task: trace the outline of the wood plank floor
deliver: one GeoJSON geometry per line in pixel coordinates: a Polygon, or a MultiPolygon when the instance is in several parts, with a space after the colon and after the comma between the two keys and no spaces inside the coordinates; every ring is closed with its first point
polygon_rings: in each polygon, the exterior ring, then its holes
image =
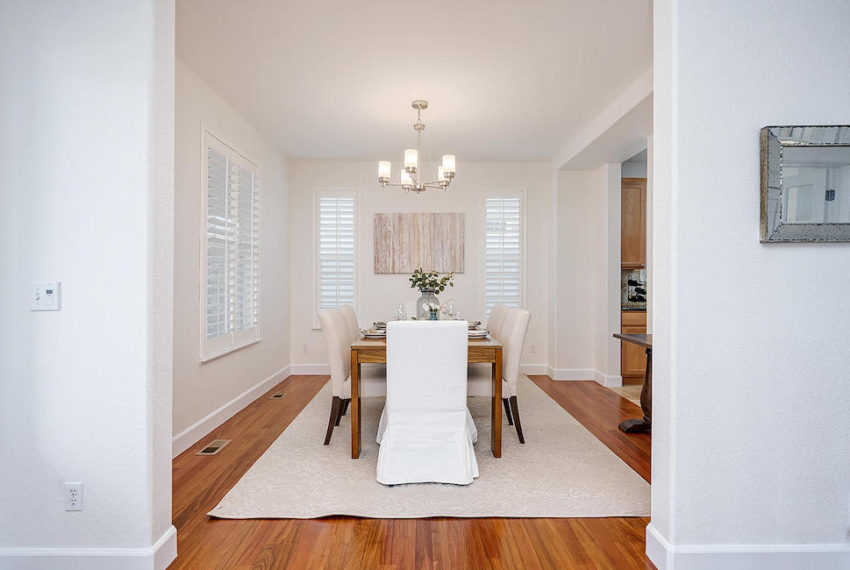
{"type": "MultiPolygon", "coordinates": [[[[338,568],[345,569],[445,569],[654,568],[644,554],[644,537],[649,518],[510,519],[498,518],[460,519],[362,519],[344,516],[309,520],[219,520],[206,515],[289,424],[327,381],[327,376],[290,376],[173,461],[173,520],[178,532],[178,557],[169,568],[206,569],[338,568]],[[216,456],[196,456],[196,452],[211,439],[232,439],[216,456]],[[283,399],[270,399],[271,393],[287,392],[283,399]]],[[[532,380],[648,481],[650,435],[623,435],[615,427],[622,419],[641,416],[637,406],[593,382],[555,382],[545,376],[532,376],[532,380]]],[[[504,437],[516,437],[512,426],[505,425],[504,437]]],[[[332,437],[348,437],[348,431],[338,428],[332,437]]],[[[317,435],[317,445],[321,445],[323,433],[317,435]]]]}

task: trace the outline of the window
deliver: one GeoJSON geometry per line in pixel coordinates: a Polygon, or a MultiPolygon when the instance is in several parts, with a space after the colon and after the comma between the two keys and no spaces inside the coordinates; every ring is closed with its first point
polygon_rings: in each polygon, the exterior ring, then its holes
{"type": "Polygon", "coordinates": [[[356,306],[356,215],[357,195],[356,191],[319,191],[316,196],[316,273],[314,328],[319,328],[318,314],[322,311],[344,305],[356,306]]]}
{"type": "Polygon", "coordinates": [[[259,167],[210,133],[204,132],[204,180],[202,202],[202,226],[205,231],[202,256],[201,294],[203,314],[202,325],[201,360],[206,361],[259,340],[259,167]]]}
{"type": "Polygon", "coordinates": [[[501,304],[513,307],[523,307],[524,265],[524,249],[523,238],[524,220],[523,216],[524,194],[522,190],[507,192],[485,192],[484,202],[485,214],[485,231],[484,308],[487,319],[493,306],[501,304]]]}

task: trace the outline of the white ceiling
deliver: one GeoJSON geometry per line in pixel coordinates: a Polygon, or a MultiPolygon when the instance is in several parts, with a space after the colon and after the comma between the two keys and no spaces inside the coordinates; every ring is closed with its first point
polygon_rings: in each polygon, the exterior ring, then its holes
{"type": "Polygon", "coordinates": [[[445,153],[456,153],[458,162],[489,160],[549,160],[570,138],[651,65],[651,0],[422,0],[416,3],[403,0],[177,0],[177,55],[254,124],[272,138],[288,157],[303,158],[400,160],[402,148],[415,146],[413,99],[424,98],[431,104],[424,114],[423,146],[433,158],[445,153]]]}

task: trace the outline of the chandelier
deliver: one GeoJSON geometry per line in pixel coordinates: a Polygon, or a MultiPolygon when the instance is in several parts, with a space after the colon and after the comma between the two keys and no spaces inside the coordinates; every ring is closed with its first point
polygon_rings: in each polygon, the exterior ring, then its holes
{"type": "Polygon", "coordinates": [[[391,161],[379,161],[378,168],[378,180],[382,187],[390,186],[403,188],[407,192],[412,191],[420,193],[429,188],[441,188],[445,190],[455,176],[455,155],[442,155],[442,165],[437,168],[437,180],[426,182],[422,181],[418,162],[421,148],[421,133],[426,128],[421,119],[421,111],[428,108],[428,102],[424,100],[415,100],[410,104],[417,112],[417,121],[412,125],[417,132],[417,148],[404,150],[404,166],[400,173],[400,183],[391,184],[391,161]],[[416,178],[418,173],[421,178],[416,178]]]}

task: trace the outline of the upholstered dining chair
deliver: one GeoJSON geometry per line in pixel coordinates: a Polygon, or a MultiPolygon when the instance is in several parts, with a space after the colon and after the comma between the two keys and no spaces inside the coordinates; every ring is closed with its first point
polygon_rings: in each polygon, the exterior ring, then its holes
{"type": "Polygon", "coordinates": [[[467,407],[467,324],[463,321],[394,321],[387,324],[387,388],[386,403],[380,422],[377,441],[380,445],[377,466],[377,481],[389,485],[422,482],[434,482],[466,485],[479,475],[473,444],[477,439],[477,432],[467,407]]]}
{"type": "Polygon", "coordinates": [[[338,308],[344,319],[349,340],[349,344],[361,337],[361,331],[353,306],[345,305],[338,308]]]}
{"type": "Polygon", "coordinates": [[[344,316],[337,308],[321,312],[319,317],[326,344],[330,367],[332,392],[333,395],[328,426],[325,438],[324,445],[328,445],[330,441],[334,427],[338,425],[347,408],[351,398],[350,359],[350,337],[344,316]]]}
{"type": "Polygon", "coordinates": [[[502,370],[503,377],[502,388],[503,403],[509,425],[514,425],[520,443],[525,444],[518,407],[517,394],[517,383],[520,375],[519,370],[520,359],[531,314],[528,310],[516,308],[506,308],[504,320],[499,327],[500,331],[496,337],[502,344],[503,361],[502,370]]]}
{"type": "Polygon", "coordinates": [[[504,322],[508,307],[500,304],[501,305],[495,305],[492,309],[487,324],[487,330],[489,330],[492,336],[501,342],[500,335],[501,337],[501,328],[504,322]]]}

